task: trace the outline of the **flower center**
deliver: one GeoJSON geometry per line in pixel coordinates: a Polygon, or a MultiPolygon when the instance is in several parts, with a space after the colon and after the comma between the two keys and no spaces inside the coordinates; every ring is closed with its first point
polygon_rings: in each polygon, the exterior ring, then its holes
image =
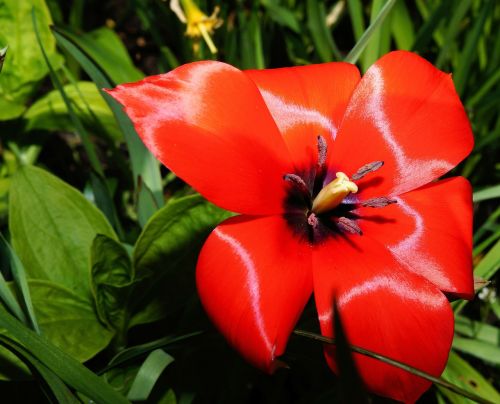
{"type": "Polygon", "coordinates": [[[343,201],[345,197],[351,193],[355,193],[358,191],[358,187],[354,182],[350,181],[348,176],[342,172],[337,172],[336,175],[337,178],[321,189],[321,190],[314,199],[312,205],[312,212],[319,214],[329,211],[337,207],[343,201]]]}
{"type": "Polygon", "coordinates": [[[383,165],[383,161],[375,161],[363,166],[350,177],[343,172],[339,171],[335,173],[335,179],[324,186],[324,181],[327,174],[326,158],[327,154],[327,141],[318,135],[318,159],[315,165],[299,172],[284,175],[283,179],[289,184],[286,198],[284,204],[286,212],[284,216],[292,229],[299,237],[306,238],[312,243],[320,242],[331,235],[346,233],[362,235],[362,231],[357,222],[360,218],[358,208],[364,207],[379,208],[396,202],[396,200],[383,196],[357,202],[347,197],[358,192],[358,185],[353,181],[358,181],[366,175],[380,169],[383,165]]]}

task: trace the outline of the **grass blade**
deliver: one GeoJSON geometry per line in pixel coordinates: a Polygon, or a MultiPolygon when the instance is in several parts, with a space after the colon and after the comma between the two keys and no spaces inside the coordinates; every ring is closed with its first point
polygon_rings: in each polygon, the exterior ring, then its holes
{"type": "Polygon", "coordinates": [[[460,56],[460,62],[457,66],[454,77],[453,77],[458,95],[462,95],[465,89],[471,66],[473,62],[477,57],[478,44],[487,19],[491,14],[494,4],[494,0],[490,0],[484,4],[479,17],[475,21],[472,31],[468,34],[462,54],[460,56]]]}
{"type": "Polygon", "coordinates": [[[351,23],[353,28],[354,36],[357,42],[361,38],[365,30],[365,25],[363,15],[363,10],[362,5],[360,0],[347,0],[347,3],[349,11],[349,15],[351,19],[351,23]]]}
{"type": "Polygon", "coordinates": [[[157,349],[162,349],[177,343],[200,335],[204,333],[204,331],[198,331],[176,337],[168,336],[155,341],[125,349],[112,358],[112,359],[107,367],[99,371],[98,374],[103,374],[115,367],[135,359],[157,349]]]}
{"type": "Polygon", "coordinates": [[[79,404],[81,403],[62,381],[62,380],[24,348],[13,340],[4,335],[0,335],[0,344],[13,353],[27,365],[33,375],[38,374],[40,379],[43,381],[54,397],[55,401],[60,404],[79,404]]]}
{"type": "Polygon", "coordinates": [[[350,63],[356,63],[362,53],[377,30],[382,24],[395,4],[397,0],[388,0],[382,8],[380,12],[375,19],[367,29],[364,33],[360,39],[345,58],[344,61],[350,63]]]}
{"type": "Polygon", "coordinates": [[[481,190],[473,193],[473,200],[474,202],[478,202],[490,199],[499,198],[500,196],[500,185],[496,185],[481,190]]]}
{"type": "MultiPolygon", "coordinates": [[[[0,232],[0,241],[4,246],[10,257],[11,271],[16,285],[19,289],[28,317],[26,318],[23,311],[23,315],[25,324],[29,323],[31,327],[37,334],[41,333],[39,326],[37,322],[32,302],[27,280],[26,272],[22,263],[17,255],[10,245],[0,232]]],[[[18,317],[21,321],[23,319],[18,317]]]]}
{"type": "Polygon", "coordinates": [[[96,375],[69,355],[57,348],[44,337],[36,334],[27,328],[8,313],[4,311],[0,311],[0,328],[4,329],[18,341],[36,358],[68,385],[84,394],[96,402],[106,404],[123,404],[130,403],[123,396],[118,393],[102,379],[96,375]]]}
{"type": "Polygon", "coordinates": [[[142,401],[147,400],[152,390],[158,379],[167,366],[173,362],[174,358],[161,349],[158,349],[151,352],[141,366],[134,380],[127,397],[129,400],[136,401],[142,401]]]}
{"type": "Polygon", "coordinates": [[[316,0],[307,0],[306,7],[307,5],[307,25],[317,52],[320,58],[324,62],[328,62],[334,60],[334,58],[341,59],[340,53],[337,49],[326,23],[326,15],[324,5],[323,3],[316,0]]]}

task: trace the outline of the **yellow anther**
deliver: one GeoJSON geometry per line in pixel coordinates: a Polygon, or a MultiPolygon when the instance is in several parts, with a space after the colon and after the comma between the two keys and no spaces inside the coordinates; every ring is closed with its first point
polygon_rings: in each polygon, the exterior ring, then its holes
{"type": "Polygon", "coordinates": [[[321,190],[313,201],[312,211],[319,214],[332,210],[336,207],[343,201],[345,197],[351,193],[355,193],[358,191],[358,187],[354,182],[350,181],[348,176],[341,172],[336,172],[336,179],[332,181],[321,190]]]}

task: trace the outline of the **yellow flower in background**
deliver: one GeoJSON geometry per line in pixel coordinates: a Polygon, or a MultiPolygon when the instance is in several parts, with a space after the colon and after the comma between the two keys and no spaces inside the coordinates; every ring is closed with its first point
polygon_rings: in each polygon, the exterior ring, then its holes
{"type": "Polygon", "coordinates": [[[197,52],[199,48],[199,40],[202,36],[213,55],[217,53],[217,49],[212,40],[211,36],[215,30],[222,25],[223,20],[217,17],[220,10],[218,6],[214,8],[213,13],[208,17],[197,5],[193,0],[179,0],[170,0],[170,7],[176,14],[183,23],[187,24],[186,35],[195,40],[194,47],[195,52],[197,52]]]}

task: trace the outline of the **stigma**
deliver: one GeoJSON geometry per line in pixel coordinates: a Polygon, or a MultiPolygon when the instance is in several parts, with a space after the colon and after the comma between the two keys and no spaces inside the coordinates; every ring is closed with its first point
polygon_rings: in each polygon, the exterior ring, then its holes
{"type": "Polygon", "coordinates": [[[352,193],[356,193],[358,189],[357,185],[349,179],[349,178],[344,172],[336,172],[336,179],[332,181],[324,187],[320,191],[313,201],[311,211],[317,214],[326,213],[341,204],[345,197],[352,193]]]}

